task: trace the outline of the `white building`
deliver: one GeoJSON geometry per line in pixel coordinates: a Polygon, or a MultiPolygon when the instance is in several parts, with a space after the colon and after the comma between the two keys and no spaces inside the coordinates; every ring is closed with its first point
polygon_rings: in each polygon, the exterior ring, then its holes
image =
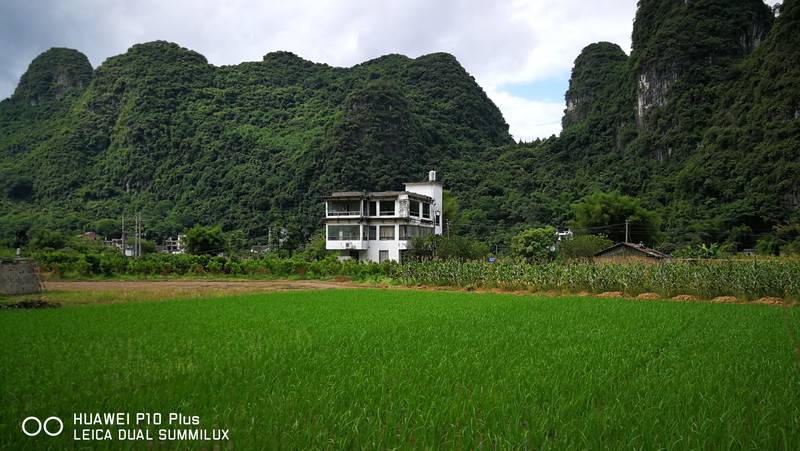
{"type": "Polygon", "coordinates": [[[183,254],[185,251],[185,235],[179,234],[176,239],[172,238],[171,236],[165,240],[163,245],[157,248],[157,252],[167,253],[174,254],[183,254]]]}
{"type": "Polygon", "coordinates": [[[387,260],[402,261],[404,251],[408,249],[410,240],[414,237],[442,233],[443,214],[442,216],[442,184],[436,181],[436,171],[430,171],[428,181],[405,183],[405,191],[371,192],[336,192],[325,198],[326,216],[326,249],[340,251],[341,258],[350,258],[365,261],[382,262],[387,260]]]}

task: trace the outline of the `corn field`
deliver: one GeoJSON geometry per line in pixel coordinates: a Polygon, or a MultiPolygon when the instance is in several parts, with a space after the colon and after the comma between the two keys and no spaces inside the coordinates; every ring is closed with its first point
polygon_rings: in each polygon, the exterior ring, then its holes
{"type": "Polygon", "coordinates": [[[650,291],[666,297],[684,294],[708,298],[720,296],[734,296],[745,299],[753,299],[769,296],[800,300],[800,260],[774,259],[769,260],[735,261],[678,261],[660,264],[632,263],[608,264],[583,263],[567,264],[554,263],[534,265],[518,263],[503,263],[440,261],[409,263],[395,267],[393,277],[404,285],[451,286],[465,288],[495,288],[513,290],[576,292],[585,291],[596,293],[611,291],[621,291],[631,296],[650,291]]]}

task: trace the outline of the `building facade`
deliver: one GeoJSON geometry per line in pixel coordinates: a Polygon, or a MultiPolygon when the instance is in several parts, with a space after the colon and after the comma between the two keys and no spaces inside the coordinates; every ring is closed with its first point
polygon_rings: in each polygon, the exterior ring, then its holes
{"type": "Polygon", "coordinates": [[[410,242],[414,237],[442,233],[443,216],[442,199],[442,185],[436,179],[436,173],[431,170],[427,181],[405,183],[405,191],[365,192],[336,192],[325,198],[325,219],[326,249],[339,251],[341,258],[375,262],[392,261],[402,261],[404,253],[409,247],[410,242]]]}

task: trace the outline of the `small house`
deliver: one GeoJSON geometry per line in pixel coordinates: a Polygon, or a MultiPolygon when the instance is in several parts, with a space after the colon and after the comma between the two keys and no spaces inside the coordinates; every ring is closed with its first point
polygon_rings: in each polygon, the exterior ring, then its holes
{"type": "Polygon", "coordinates": [[[625,262],[634,261],[655,263],[669,260],[672,256],[647,247],[642,244],[637,244],[625,242],[620,242],[595,254],[595,260],[599,262],[625,262]]]}

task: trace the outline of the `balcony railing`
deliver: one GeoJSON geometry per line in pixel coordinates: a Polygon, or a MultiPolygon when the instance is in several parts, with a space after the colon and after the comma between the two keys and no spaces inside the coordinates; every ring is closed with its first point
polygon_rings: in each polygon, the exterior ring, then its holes
{"type": "Polygon", "coordinates": [[[360,216],[362,212],[358,211],[328,211],[328,216],[360,216]]]}

